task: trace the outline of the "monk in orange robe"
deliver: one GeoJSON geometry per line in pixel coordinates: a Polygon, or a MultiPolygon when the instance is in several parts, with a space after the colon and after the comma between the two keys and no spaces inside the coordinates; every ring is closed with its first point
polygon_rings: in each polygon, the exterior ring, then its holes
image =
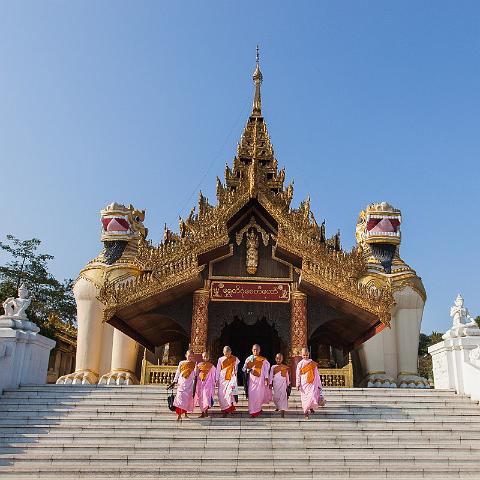
{"type": "Polygon", "coordinates": [[[235,411],[235,401],[234,396],[232,393],[232,387],[237,384],[237,371],[239,362],[238,358],[232,355],[232,351],[229,346],[225,346],[223,350],[224,355],[218,359],[216,371],[216,382],[218,386],[218,398],[220,407],[223,413],[223,416],[226,417],[235,411]]]}
{"type": "Polygon", "coordinates": [[[199,405],[201,412],[200,418],[204,418],[209,416],[208,413],[210,407],[212,406],[215,386],[216,369],[209,360],[209,356],[207,352],[203,352],[202,357],[202,362],[197,364],[197,380],[195,396],[195,405],[199,405]]]}
{"type": "Polygon", "coordinates": [[[320,405],[323,406],[325,403],[323,396],[322,386],[317,363],[309,358],[309,352],[307,348],[302,348],[302,360],[298,363],[296,373],[296,385],[301,394],[301,399],[302,407],[306,419],[308,419],[310,413],[314,413],[315,409],[320,405]]]}
{"type": "Polygon", "coordinates": [[[248,377],[248,407],[251,418],[255,418],[261,414],[263,405],[271,400],[271,392],[269,388],[269,378],[270,364],[266,358],[259,355],[260,353],[260,346],[256,343],[252,348],[252,355],[248,357],[245,361],[243,369],[248,377]]]}
{"type": "Polygon", "coordinates": [[[275,357],[277,365],[271,366],[269,380],[270,386],[273,392],[273,401],[276,407],[276,411],[281,411],[281,417],[285,418],[285,412],[288,408],[288,398],[287,389],[290,384],[289,371],[289,367],[283,363],[283,355],[279,352],[275,357]]]}
{"type": "Polygon", "coordinates": [[[176,407],[177,421],[181,421],[183,413],[187,419],[188,418],[187,413],[192,413],[194,409],[194,391],[195,369],[196,365],[194,359],[194,355],[193,351],[189,350],[186,353],[186,360],[181,361],[178,366],[173,383],[177,385],[177,391],[173,405],[176,407]]]}

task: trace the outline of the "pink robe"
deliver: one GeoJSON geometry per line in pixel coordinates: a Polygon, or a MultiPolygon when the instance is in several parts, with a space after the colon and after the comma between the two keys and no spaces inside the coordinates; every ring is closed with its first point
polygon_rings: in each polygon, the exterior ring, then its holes
{"type": "Polygon", "coordinates": [[[187,378],[182,375],[181,370],[182,365],[189,362],[185,361],[180,361],[173,381],[177,383],[177,392],[173,403],[176,408],[177,406],[177,414],[186,412],[188,413],[192,413],[194,409],[193,386],[195,377],[196,369],[195,367],[187,378]],[[179,411],[183,409],[183,412],[179,411]]]}
{"type": "Polygon", "coordinates": [[[206,375],[205,381],[201,379],[201,373],[199,369],[200,363],[197,367],[197,381],[195,397],[195,406],[199,406],[202,412],[207,411],[211,406],[211,401],[214,395],[215,387],[216,368],[212,366],[206,375]]]}
{"type": "Polygon", "coordinates": [[[320,400],[323,396],[322,386],[320,377],[317,366],[313,371],[314,377],[312,383],[307,382],[308,372],[301,375],[300,371],[312,361],[310,358],[306,360],[302,359],[297,365],[296,378],[297,387],[300,387],[301,399],[302,407],[305,414],[309,413],[310,409],[315,410],[319,405],[320,400]]]}
{"type": "MultiPolygon", "coordinates": [[[[266,380],[268,384],[270,365],[268,360],[264,359],[258,376],[254,375],[251,370],[248,374],[249,376],[248,399],[248,408],[251,415],[256,416],[260,414],[263,404],[271,402],[272,395],[269,387],[264,384],[266,380]]],[[[247,372],[247,362],[255,360],[252,354],[251,356],[246,359],[242,371],[247,372]]]]}
{"type": "Polygon", "coordinates": [[[285,378],[280,371],[274,374],[274,370],[277,365],[273,365],[270,370],[270,376],[269,381],[270,385],[273,385],[273,401],[275,405],[278,410],[283,411],[288,410],[288,405],[287,386],[290,385],[289,373],[287,370],[285,378]]]}
{"type": "MultiPolygon", "coordinates": [[[[228,369],[222,369],[222,363],[228,358],[225,356],[221,356],[218,361],[216,371],[216,381],[218,384],[218,397],[220,409],[225,412],[231,412],[235,410],[234,403],[234,399],[233,395],[229,395],[227,391],[229,385],[230,379],[226,378],[228,369]]],[[[236,376],[239,362],[238,358],[234,357],[235,361],[232,374],[236,376]]]]}

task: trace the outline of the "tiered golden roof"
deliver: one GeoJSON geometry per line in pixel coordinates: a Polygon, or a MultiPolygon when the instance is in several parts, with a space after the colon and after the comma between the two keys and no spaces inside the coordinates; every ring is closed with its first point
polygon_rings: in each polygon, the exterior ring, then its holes
{"type": "Polygon", "coordinates": [[[180,219],[178,235],[165,227],[164,241],[156,247],[144,240],[140,240],[136,263],[145,273],[126,284],[107,283],[102,290],[100,299],[108,305],[105,314],[107,319],[112,317],[117,310],[197,278],[206,265],[199,263],[199,258],[204,254],[232,243],[231,232],[228,226],[230,218],[254,200],[263,207],[279,226],[272,235],[277,247],[302,259],[301,266],[296,269],[300,277],[322,290],[376,316],[384,323],[388,324],[394,297],[388,285],[383,289],[363,286],[358,281],[366,272],[366,264],[361,253],[356,250],[345,252],[340,249],[339,233],[330,239],[325,239],[325,225],[318,225],[310,208],[310,201],[307,197],[296,210],[290,207],[293,195],[293,182],[285,187],[285,169],[278,170],[278,165],[262,113],[261,92],[262,75],[257,50],[257,62],[253,77],[255,88],[253,107],[238,145],[232,168],[226,166],[224,182],[217,178],[216,205],[211,205],[206,197],[200,193],[197,207],[192,209],[187,219],[180,219]]]}

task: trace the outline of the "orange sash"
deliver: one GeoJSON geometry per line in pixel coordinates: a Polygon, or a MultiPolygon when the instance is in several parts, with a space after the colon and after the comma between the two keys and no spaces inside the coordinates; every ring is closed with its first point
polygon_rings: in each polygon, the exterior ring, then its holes
{"type": "Polygon", "coordinates": [[[283,364],[279,365],[275,365],[273,370],[273,374],[276,375],[279,371],[283,377],[287,377],[286,376],[289,369],[290,368],[286,365],[283,364]]]}
{"type": "Polygon", "coordinates": [[[210,370],[213,366],[210,362],[203,362],[198,364],[199,376],[199,378],[203,381],[205,381],[208,374],[210,370]]]}
{"type": "Polygon", "coordinates": [[[261,375],[262,367],[265,360],[265,358],[260,356],[256,356],[253,361],[248,361],[246,365],[247,369],[251,370],[251,373],[255,376],[260,377],[261,375]]]}
{"type": "Polygon", "coordinates": [[[231,356],[226,358],[222,363],[221,366],[221,370],[226,369],[225,378],[225,380],[231,380],[233,373],[234,368],[236,361],[237,360],[235,356],[231,355],[231,356]]]}
{"type": "Polygon", "coordinates": [[[314,381],[315,376],[314,375],[315,369],[317,369],[317,363],[313,361],[310,361],[307,365],[300,369],[300,374],[302,375],[307,374],[307,383],[313,383],[314,381]]]}
{"type": "Polygon", "coordinates": [[[193,371],[195,367],[195,362],[191,361],[186,361],[180,365],[180,370],[181,374],[185,379],[189,377],[193,371]]]}

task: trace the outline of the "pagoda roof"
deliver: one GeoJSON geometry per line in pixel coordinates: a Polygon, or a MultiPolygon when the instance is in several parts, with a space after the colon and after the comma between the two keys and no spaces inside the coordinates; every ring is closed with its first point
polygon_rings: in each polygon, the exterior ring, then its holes
{"type": "Polygon", "coordinates": [[[276,243],[276,255],[293,264],[300,277],[298,288],[319,294],[355,314],[369,318],[372,326],[376,322],[389,325],[390,312],[394,303],[391,289],[386,285],[383,289],[363,285],[358,281],[366,272],[367,265],[361,251],[357,247],[348,252],[341,249],[339,233],[330,238],[325,237],[325,222],[319,226],[310,207],[310,198],[301,202],[298,208],[292,208],[293,182],[285,186],[285,169],[279,170],[273,147],[262,112],[261,95],[262,74],[257,51],[257,60],[253,78],[255,89],[252,110],[238,144],[232,167],[226,165],[223,182],[217,177],[216,202],[213,206],[200,191],[197,206],[193,208],[187,218],[180,218],[178,232],[174,232],[165,226],[164,239],[158,246],[141,239],[135,263],[144,274],[125,283],[106,283],[99,297],[106,304],[105,319],[121,330],[121,312],[131,312],[138,308],[145,312],[152,305],[175,297],[175,292],[191,291],[202,286],[202,272],[209,261],[226,254],[237,218],[254,209],[267,219],[272,228],[272,237],[276,243]]]}

